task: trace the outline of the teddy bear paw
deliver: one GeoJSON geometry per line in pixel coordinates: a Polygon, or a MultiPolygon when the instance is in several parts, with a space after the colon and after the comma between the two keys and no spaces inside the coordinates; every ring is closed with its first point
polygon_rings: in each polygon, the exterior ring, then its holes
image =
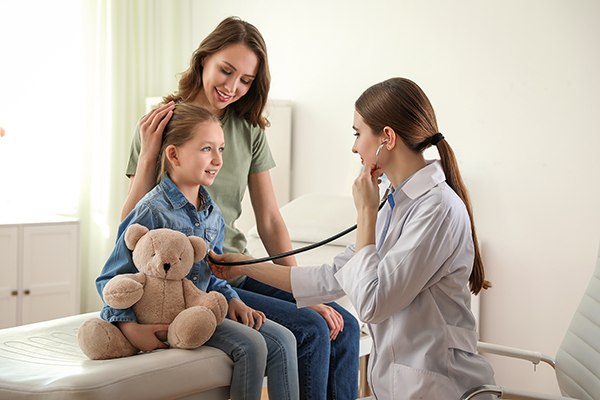
{"type": "Polygon", "coordinates": [[[170,325],[168,332],[168,341],[170,346],[174,348],[188,349],[192,349],[202,346],[213,334],[217,325],[214,313],[209,309],[203,306],[196,306],[187,309],[178,314],[170,325]]]}
{"type": "Polygon", "coordinates": [[[79,328],[77,333],[78,343],[83,353],[89,358],[93,360],[102,360],[130,356],[138,353],[140,351],[130,343],[116,326],[108,322],[98,318],[93,318],[84,322],[79,328]]]}
{"type": "Polygon", "coordinates": [[[213,291],[208,293],[204,300],[204,306],[212,310],[215,316],[217,325],[221,324],[225,318],[227,314],[228,309],[228,305],[227,301],[223,295],[218,292],[213,291]]]}

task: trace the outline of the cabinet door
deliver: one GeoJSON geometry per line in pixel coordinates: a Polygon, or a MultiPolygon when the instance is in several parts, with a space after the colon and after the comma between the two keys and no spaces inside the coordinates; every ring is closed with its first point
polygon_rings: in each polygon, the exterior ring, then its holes
{"type": "Polygon", "coordinates": [[[22,305],[22,325],[76,314],[80,313],[79,298],[79,229],[78,223],[66,224],[27,226],[23,228],[22,305]]]}
{"type": "Polygon", "coordinates": [[[0,228],[0,277],[0,314],[0,329],[10,327],[17,325],[18,294],[18,227],[4,227],[0,228]]]}

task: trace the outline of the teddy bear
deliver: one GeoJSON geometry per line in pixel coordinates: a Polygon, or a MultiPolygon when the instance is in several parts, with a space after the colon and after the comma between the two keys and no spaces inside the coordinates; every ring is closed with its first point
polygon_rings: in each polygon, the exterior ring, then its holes
{"type": "MultiPolygon", "coordinates": [[[[103,298],[107,305],[117,309],[132,308],[139,324],[169,324],[168,332],[158,332],[157,336],[162,342],[166,340],[171,348],[194,349],[205,343],[212,335],[217,325],[224,321],[227,311],[227,302],[224,296],[217,292],[206,293],[199,289],[186,277],[195,262],[199,261],[206,255],[207,245],[201,237],[187,236],[181,232],[165,228],[151,230],[139,224],[131,224],[125,234],[125,244],[132,252],[132,259],[139,272],[132,274],[123,274],[113,277],[103,289],[103,298]]],[[[127,339],[117,326],[99,318],[92,318],[83,323],[77,333],[79,346],[87,357],[94,360],[109,359],[134,355],[140,352],[127,339]]]]}

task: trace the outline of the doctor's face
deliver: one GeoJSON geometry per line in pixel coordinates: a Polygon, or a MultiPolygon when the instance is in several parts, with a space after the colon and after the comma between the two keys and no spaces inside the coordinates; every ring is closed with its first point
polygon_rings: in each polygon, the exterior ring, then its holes
{"type": "Polygon", "coordinates": [[[356,139],[352,148],[352,152],[360,156],[362,164],[376,164],[376,153],[378,148],[382,143],[382,135],[375,135],[372,130],[364,121],[361,115],[355,110],[354,115],[353,127],[356,139]]]}

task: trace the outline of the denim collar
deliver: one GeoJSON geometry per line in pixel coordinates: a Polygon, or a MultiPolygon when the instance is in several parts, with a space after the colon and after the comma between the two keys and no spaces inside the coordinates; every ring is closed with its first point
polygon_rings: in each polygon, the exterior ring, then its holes
{"type": "MultiPolygon", "coordinates": [[[[188,200],[170,178],[166,173],[164,177],[159,184],[169,202],[174,209],[184,208],[186,204],[190,204],[194,208],[196,207],[188,201],[188,200]]],[[[199,193],[200,198],[204,200],[199,209],[198,212],[204,211],[206,209],[212,210],[214,204],[208,193],[204,187],[200,184],[199,193]]]]}

